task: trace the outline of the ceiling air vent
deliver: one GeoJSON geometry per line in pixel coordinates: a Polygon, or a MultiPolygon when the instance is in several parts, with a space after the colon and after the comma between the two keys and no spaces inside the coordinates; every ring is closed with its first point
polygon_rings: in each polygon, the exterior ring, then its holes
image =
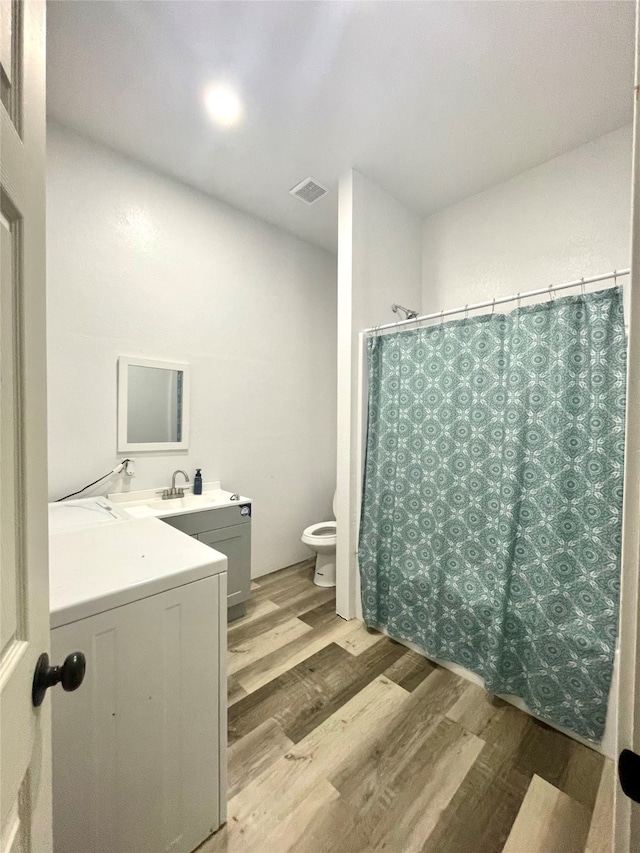
{"type": "Polygon", "coordinates": [[[289,192],[291,194],[307,204],[313,204],[328,192],[328,189],[312,178],[308,177],[292,188],[289,192]]]}

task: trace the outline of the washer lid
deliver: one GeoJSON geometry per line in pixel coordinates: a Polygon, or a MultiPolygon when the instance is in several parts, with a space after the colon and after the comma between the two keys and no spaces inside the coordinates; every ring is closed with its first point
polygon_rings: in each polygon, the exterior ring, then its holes
{"type": "Polygon", "coordinates": [[[127,519],[129,517],[104,497],[94,497],[62,502],[50,503],[48,508],[49,522],[49,529],[51,533],[67,529],[98,525],[127,519]]]}
{"type": "Polygon", "coordinates": [[[50,626],[55,628],[227,570],[227,558],[213,549],[155,518],[129,519],[124,522],[63,530],[50,536],[50,626]]]}

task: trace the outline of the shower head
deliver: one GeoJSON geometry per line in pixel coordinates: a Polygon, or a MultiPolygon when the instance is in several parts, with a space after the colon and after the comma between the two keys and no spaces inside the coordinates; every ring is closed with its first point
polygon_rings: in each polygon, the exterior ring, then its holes
{"type": "Polygon", "coordinates": [[[413,319],[418,317],[418,312],[411,309],[406,308],[398,304],[394,303],[391,306],[393,312],[397,314],[399,310],[405,313],[405,320],[413,319]]]}

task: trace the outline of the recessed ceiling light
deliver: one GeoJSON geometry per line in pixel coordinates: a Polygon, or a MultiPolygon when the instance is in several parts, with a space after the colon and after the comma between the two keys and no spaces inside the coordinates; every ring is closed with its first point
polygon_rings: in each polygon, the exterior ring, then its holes
{"type": "Polygon", "coordinates": [[[242,106],[240,100],[237,95],[230,87],[223,85],[213,85],[206,90],[204,98],[207,110],[211,118],[217,123],[223,126],[230,126],[236,123],[242,117],[242,106]]]}

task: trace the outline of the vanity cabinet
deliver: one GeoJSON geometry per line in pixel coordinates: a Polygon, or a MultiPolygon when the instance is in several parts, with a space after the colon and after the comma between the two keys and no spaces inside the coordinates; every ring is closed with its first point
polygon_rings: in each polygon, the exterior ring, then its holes
{"type": "Polygon", "coordinates": [[[228,560],[227,590],[228,622],[245,614],[245,603],[250,595],[251,577],[250,573],[251,559],[251,504],[241,503],[236,506],[228,506],[215,509],[162,517],[162,521],[193,537],[226,556],[228,560]]]}

